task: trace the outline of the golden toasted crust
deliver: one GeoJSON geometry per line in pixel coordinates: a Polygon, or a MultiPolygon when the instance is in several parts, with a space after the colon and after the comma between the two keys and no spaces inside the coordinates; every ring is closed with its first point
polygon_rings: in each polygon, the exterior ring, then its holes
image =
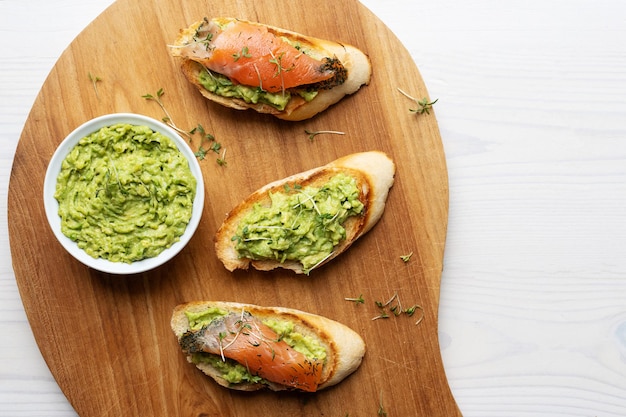
{"type": "MultiPolygon", "coordinates": [[[[306,336],[313,337],[325,348],[327,355],[326,361],[323,367],[319,390],[339,383],[358,368],[365,353],[365,344],[363,340],[355,331],[344,325],[328,318],[299,310],[281,307],[267,307],[233,302],[215,301],[195,301],[177,305],[172,313],[171,324],[172,330],[178,339],[190,328],[185,312],[201,312],[211,307],[216,307],[227,311],[239,313],[243,310],[262,320],[273,319],[288,321],[294,323],[294,330],[306,336]]],[[[249,383],[235,384],[231,385],[221,377],[221,373],[211,366],[205,363],[195,364],[201,371],[212,378],[219,384],[228,388],[246,391],[252,391],[267,388],[276,391],[289,389],[283,385],[270,383],[269,385],[249,383]]],[[[187,360],[191,361],[192,357],[188,356],[187,360]]]]}
{"type": "MultiPolygon", "coordinates": [[[[223,97],[208,91],[198,82],[198,75],[202,69],[202,65],[181,56],[180,47],[192,42],[195,33],[203,21],[199,21],[182,30],[170,49],[173,57],[182,57],[181,70],[190,83],[194,85],[203,96],[209,100],[234,109],[240,110],[251,109],[261,113],[271,114],[280,119],[292,121],[298,121],[310,118],[326,109],[340,100],[347,95],[355,93],[364,85],[369,83],[371,75],[371,64],[368,56],[356,47],[351,45],[312,37],[277,27],[254,22],[247,22],[253,25],[267,27],[269,31],[279,36],[284,36],[305,46],[315,57],[322,58],[327,57],[339,59],[347,71],[348,76],[344,83],[328,90],[320,90],[315,98],[308,103],[300,97],[293,97],[284,110],[280,111],[274,107],[266,104],[247,103],[241,99],[223,97]]],[[[237,19],[232,18],[213,18],[222,25],[237,19]]]]}
{"type": "Polygon", "coordinates": [[[256,191],[239,204],[229,213],[217,232],[215,238],[215,249],[218,257],[229,271],[237,269],[247,269],[250,265],[259,270],[269,270],[277,268],[289,269],[299,274],[305,273],[302,264],[294,261],[281,263],[269,260],[254,260],[239,257],[232,238],[236,233],[238,225],[255,203],[265,205],[269,204],[269,191],[283,190],[284,184],[307,186],[321,186],[337,173],[342,172],[356,179],[357,185],[360,191],[360,200],[364,206],[363,215],[350,217],[343,225],[346,230],[346,238],[336,247],[331,256],[321,263],[318,267],[332,260],[344,252],[360,237],[372,228],[383,214],[388,193],[394,181],[395,165],[387,155],[378,151],[370,151],[348,155],[322,166],[269,183],[256,191]]]}

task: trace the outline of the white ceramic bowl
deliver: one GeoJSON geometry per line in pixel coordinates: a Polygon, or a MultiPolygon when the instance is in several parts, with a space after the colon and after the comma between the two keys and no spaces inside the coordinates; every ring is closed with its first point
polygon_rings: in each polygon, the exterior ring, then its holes
{"type": "Polygon", "coordinates": [[[47,218],[54,234],[63,247],[80,262],[94,269],[111,274],[133,274],[147,271],[163,264],[180,252],[190,240],[197,228],[202,214],[204,202],[204,182],[198,161],[188,144],[173,129],[161,122],[146,116],[127,113],[119,113],[101,116],[84,123],[68,135],[61,143],[55,152],[48,166],[44,182],[44,205],[47,218]],[[188,161],[191,172],[196,179],[197,183],[195,198],[193,202],[192,215],[184,233],[178,241],[155,257],[145,259],[131,263],[115,262],[90,256],[75,243],[61,232],[61,220],[58,214],[59,205],[54,196],[56,187],[57,179],[63,161],[80,139],[106,126],[110,126],[119,123],[147,126],[171,139],[188,161]]]}

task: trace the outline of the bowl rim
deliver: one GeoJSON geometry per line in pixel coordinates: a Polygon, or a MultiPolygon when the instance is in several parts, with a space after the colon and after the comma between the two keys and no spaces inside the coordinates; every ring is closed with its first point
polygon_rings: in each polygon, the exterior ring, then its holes
{"type": "Polygon", "coordinates": [[[57,240],[73,257],[85,265],[96,270],[112,274],[125,275],[140,273],[153,269],[164,264],[175,256],[186,246],[198,227],[204,207],[204,183],[201,169],[195,154],[184,139],[171,127],[159,121],[148,116],[132,113],[113,113],[96,117],[81,124],[65,137],[58,146],[49,162],[44,179],[43,195],[44,207],[48,222],[57,240]],[[196,191],[193,203],[192,215],[183,235],[169,247],[156,256],[131,263],[114,262],[101,258],[94,258],[78,247],[78,244],[70,239],[61,232],[61,220],[58,214],[59,205],[54,195],[56,188],[57,179],[63,161],[80,139],[104,127],[114,125],[120,123],[146,126],[170,138],[188,161],[190,169],[196,180],[196,191]]]}

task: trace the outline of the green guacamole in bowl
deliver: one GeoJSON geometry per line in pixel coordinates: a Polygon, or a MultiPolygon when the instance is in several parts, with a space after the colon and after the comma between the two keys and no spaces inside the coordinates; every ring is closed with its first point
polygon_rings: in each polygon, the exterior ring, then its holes
{"type": "Polygon", "coordinates": [[[168,126],[144,116],[129,114],[114,114],[100,117],[84,124],[69,135],[62,143],[50,162],[44,187],[44,197],[46,212],[52,228],[62,245],[81,262],[101,271],[120,274],[141,272],[155,267],[170,259],[181,250],[196,229],[203,207],[203,181],[197,160],[185,142],[168,126]]]}

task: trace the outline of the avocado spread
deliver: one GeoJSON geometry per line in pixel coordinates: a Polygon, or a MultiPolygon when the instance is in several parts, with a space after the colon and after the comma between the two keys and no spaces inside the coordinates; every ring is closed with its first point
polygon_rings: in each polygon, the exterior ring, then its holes
{"type": "MultiPolygon", "coordinates": [[[[241,99],[248,103],[257,104],[262,103],[270,105],[282,112],[290,100],[292,95],[291,91],[285,91],[278,93],[271,93],[262,89],[261,87],[253,87],[234,83],[228,78],[220,74],[210,72],[205,68],[199,73],[198,80],[207,91],[223,97],[241,99]]],[[[317,96],[317,91],[298,90],[294,93],[304,98],[307,103],[317,96]]]]}
{"type": "Polygon", "coordinates": [[[331,255],[336,245],[347,236],[343,224],[349,217],[361,214],[363,210],[363,204],[359,199],[360,194],[355,179],[345,174],[341,173],[334,176],[322,187],[302,187],[298,185],[285,188],[285,192],[270,193],[271,206],[264,206],[257,203],[239,224],[236,235],[232,238],[239,256],[256,260],[271,259],[282,263],[288,260],[300,261],[306,274],[331,255]]]}
{"type": "Polygon", "coordinates": [[[101,129],[81,139],[64,160],[57,181],[55,195],[59,205],[62,232],[92,257],[127,263],[156,256],[177,241],[184,232],[191,217],[197,181],[191,172],[187,161],[170,139],[146,126],[116,124],[101,129]]]}
{"type": "Polygon", "coordinates": [[[199,330],[203,327],[207,326],[213,321],[228,314],[228,312],[222,309],[215,307],[211,307],[201,312],[192,312],[186,311],[185,314],[188,320],[190,330],[195,331],[199,330]]]}
{"type": "MultiPolygon", "coordinates": [[[[296,351],[300,352],[310,359],[314,359],[324,361],[326,358],[326,350],[318,341],[313,338],[294,331],[294,325],[292,322],[272,319],[267,319],[262,322],[272,329],[277,335],[279,340],[283,340],[296,351]]],[[[192,353],[191,361],[195,364],[202,363],[206,363],[212,366],[222,373],[221,377],[232,384],[247,382],[254,383],[264,383],[263,378],[251,374],[249,370],[244,366],[231,359],[226,358],[224,359],[219,355],[201,352],[192,353]]],[[[212,307],[204,311],[195,313],[190,311],[185,313],[189,321],[191,330],[198,330],[225,315],[229,313],[219,308],[212,307]]]]}

